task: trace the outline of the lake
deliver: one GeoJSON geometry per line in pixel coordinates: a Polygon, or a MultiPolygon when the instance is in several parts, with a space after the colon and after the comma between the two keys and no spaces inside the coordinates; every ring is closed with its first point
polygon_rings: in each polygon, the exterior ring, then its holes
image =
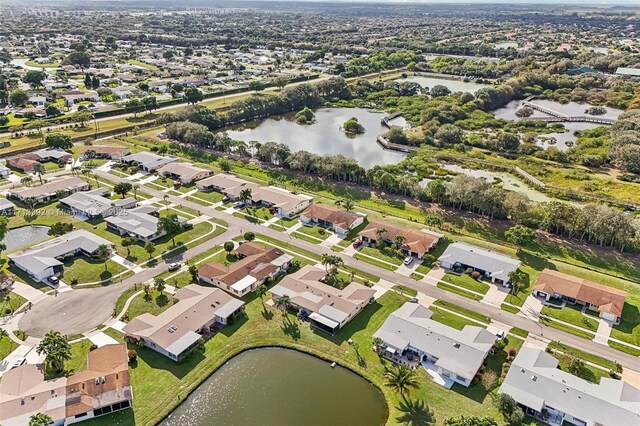
{"type": "Polygon", "coordinates": [[[222,426],[259,425],[263,426],[300,425],[328,426],[355,425],[369,426],[386,424],[388,416],[387,405],[381,392],[365,379],[342,367],[331,368],[329,363],[312,356],[288,349],[266,348],[245,352],[231,359],[194,391],[161,425],[166,426],[222,426]]]}
{"type": "Polygon", "coordinates": [[[436,85],[442,85],[447,87],[452,92],[465,92],[474,93],[485,87],[489,87],[492,85],[487,85],[470,82],[466,82],[460,79],[446,79],[434,77],[422,76],[410,76],[406,78],[395,80],[401,82],[413,82],[430,89],[436,85]]]}
{"type": "MultiPolygon", "coordinates": [[[[341,154],[346,157],[355,159],[362,167],[369,168],[376,165],[396,164],[404,158],[406,154],[383,149],[376,141],[377,136],[389,130],[380,123],[385,114],[357,108],[322,108],[315,111],[317,123],[309,125],[301,125],[294,122],[294,114],[288,114],[250,122],[224,129],[233,140],[267,142],[272,141],[288,145],[292,151],[306,150],[320,155],[329,154],[341,154]],[[348,136],[340,130],[341,125],[351,117],[356,117],[366,130],[364,134],[348,136]]],[[[392,124],[402,125],[402,120],[392,124]]]]}
{"type": "Polygon", "coordinates": [[[8,230],[3,240],[7,247],[5,251],[11,251],[40,242],[48,238],[48,232],[51,227],[38,225],[29,225],[8,230]]]}

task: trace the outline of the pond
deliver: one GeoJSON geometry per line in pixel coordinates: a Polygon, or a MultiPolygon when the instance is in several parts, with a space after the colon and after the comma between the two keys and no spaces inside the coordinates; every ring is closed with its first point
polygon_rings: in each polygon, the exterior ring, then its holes
{"type": "Polygon", "coordinates": [[[464,168],[458,165],[448,164],[444,164],[442,168],[455,173],[465,174],[473,177],[485,179],[490,185],[499,179],[502,183],[502,188],[512,191],[521,193],[527,196],[530,200],[538,202],[547,202],[553,200],[543,193],[529,186],[523,181],[514,177],[507,173],[495,172],[485,170],[464,168]]]}
{"type": "Polygon", "coordinates": [[[264,348],[245,352],[231,359],[194,391],[161,425],[168,426],[263,425],[301,425],[312,424],[316,426],[364,425],[384,425],[388,416],[387,406],[383,396],[373,385],[351,371],[338,366],[332,369],[329,363],[312,356],[288,349],[264,348]]]}
{"type": "Polygon", "coordinates": [[[485,87],[490,87],[490,85],[485,85],[472,82],[466,82],[460,79],[446,79],[434,77],[422,76],[411,76],[406,78],[395,80],[401,82],[413,82],[430,89],[436,85],[442,85],[447,87],[452,92],[465,92],[474,93],[485,87]]]}
{"type": "Polygon", "coordinates": [[[8,230],[3,240],[7,247],[5,251],[11,251],[40,242],[48,238],[48,232],[51,227],[39,225],[29,225],[8,230]]]}
{"type": "MultiPolygon", "coordinates": [[[[376,141],[377,136],[389,130],[380,124],[385,114],[357,108],[322,108],[314,111],[317,123],[309,125],[302,125],[295,123],[293,114],[272,117],[264,120],[249,122],[239,126],[234,126],[224,130],[234,140],[266,142],[272,141],[288,145],[292,151],[305,150],[319,155],[332,154],[341,154],[346,157],[355,159],[361,167],[370,168],[375,165],[396,164],[404,158],[406,154],[383,149],[376,141]],[[348,136],[340,130],[341,125],[351,117],[355,117],[366,130],[364,134],[348,136]]],[[[393,123],[401,126],[403,122],[393,123]]]]}

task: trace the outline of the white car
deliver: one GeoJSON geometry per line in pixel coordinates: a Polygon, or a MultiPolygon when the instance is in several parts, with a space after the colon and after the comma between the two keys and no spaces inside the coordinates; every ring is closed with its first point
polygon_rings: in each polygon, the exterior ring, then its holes
{"type": "Polygon", "coordinates": [[[168,265],[168,271],[174,271],[178,270],[181,266],[181,263],[179,262],[175,262],[168,265]]]}
{"type": "Polygon", "coordinates": [[[499,330],[496,334],[496,340],[499,341],[503,340],[505,336],[505,332],[503,330],[499,330]]]}
{"type": "Polygon", "coordinates": [[[16,361],[12,364],[11,369],[13,369],[19,367],[25,363],[26,361],[27,360],[23,357],[19,357],[21,358],[16,359],[16,361]]]}
{"type": "Polygon", "coordinates": [[[404,265],[410,265],[413,261],[414,260],[412,256],[407,256],[403,261],[404,265]]]}
{"type": "Polygon", "coordinates": [[[243,202],[236,202],[233,204],[233,208],[240,209],[238,208],[243,208],[245,205],[245,203],[243,202]]]}

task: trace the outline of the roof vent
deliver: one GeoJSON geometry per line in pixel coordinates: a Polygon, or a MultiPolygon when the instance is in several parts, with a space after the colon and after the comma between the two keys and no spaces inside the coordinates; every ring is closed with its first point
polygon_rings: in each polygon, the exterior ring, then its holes
{"type": "Polygon", "coordinates": [[[459,348],[460,347],[460,343],[456,342],[455,342],[453,346],[456,348],[459,348]]]}
{"type": "Polygon", "coordinates": [[[525,369],[523,368],[522,367],[520,371],[523,373],[525,372],[525,369]]]}
{"type": "Polygon", "coordinates": [[[535,375],[534,374],[531,378],[532,381],[537,381],[537,376],[535,375]]]}

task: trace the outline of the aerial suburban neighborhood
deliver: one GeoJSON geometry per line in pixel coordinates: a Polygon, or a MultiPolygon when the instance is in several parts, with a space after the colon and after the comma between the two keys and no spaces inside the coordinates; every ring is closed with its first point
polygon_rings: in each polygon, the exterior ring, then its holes
{"type": "Polygon", "coordinates": [[[640,426],[640,4],[635,0],[600,5],[483,1],[471,5],[426,1],[319,2],[239,1],[26,2],[7,0],[0,5],[0,424],[6,426],[84,425],[241,426],[247,425],[640,426]]]}

